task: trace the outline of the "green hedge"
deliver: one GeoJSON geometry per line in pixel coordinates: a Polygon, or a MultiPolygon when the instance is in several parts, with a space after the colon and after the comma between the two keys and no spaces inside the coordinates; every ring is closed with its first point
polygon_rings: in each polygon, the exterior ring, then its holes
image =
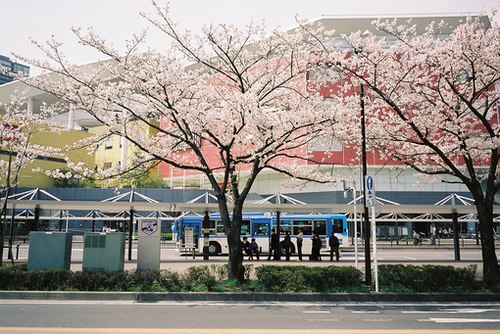
{"type": "MultiPolygon", "coordinates": [[[[25,265],[5,265],[0,268],[0,290],[72,291],[144,291],[167,292],[208,292],[241,291],[315,293],[361,292],[371,291],[364,283],[362,272],[353,267],[337,266],[320,267],[263,265],[254,269],[252,265],[245,265],[245,276],[247,280],[243,285],[233,280],[227,280],[227,266],[213,264],[187,268],[186,272],[181,274],[165,270],[139,270],[107,273],[103,272],[89,272],[56,270],[28,271],[25,265]]],[[[422,266],[402,265],[379,265],[379,286],[381,292],[417,293],[422,292],[430,293],[449,292],[500,292],[500,284],[490,286],[476,279],[476,267],[457,268],[452,266],[426,265],[422,266]]]]}
{"type": "Polygon", "coordinates": [[[367,289],[363,284],[361,280],[362,273],[353,267],[334,267],[336,266],[322,267],[294,266],[262,266],[256,268],[258,283],[258,290],[272,292],[355,292],[366,291],[367,289]]]}
{"type": "Polygon", "coordinates": [[[457,268],[452,266],[430,265],[417,266],[407,265],[379,265],[379,284],[382,292],[441,292],[470,292],[479,289],[475,280],[476,272],[476,266],[469,266],[465,268],[457,268]]]}

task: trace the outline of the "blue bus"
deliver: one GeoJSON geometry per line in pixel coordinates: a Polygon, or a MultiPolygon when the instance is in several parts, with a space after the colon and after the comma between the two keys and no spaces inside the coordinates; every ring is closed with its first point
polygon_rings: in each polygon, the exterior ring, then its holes
{"type": "MultiPolygon", "coordinates": [[[[312,246],[312,238],[313,234],[317,233],[322,241],[323,247],[327,247],[327,239],[334,231],[342,246],[348,246],[348,226],[346,216],[341,214],[281,214],[279,228],[281,241],[288,230],[292,238],[292,252],[295,253],[296,243],[295,238],[301,228],[304,234],[303,245],[303,254],[310,254],[312,246]]],[[[240,234],[242,238],[246,236],[249,241],[254,237],[263,254],[269,252],[269,243],[272,229],[277,229],[277,218],[276,214],[263,213],[243,213],[243,221],[240,234]]],[[[185,231],[189,230],[190,235],[192,233],[195,250],[201,253],[203,250],[203,233],[202,226],[203,216],[199,215],[187,215],[177,218],[173,223],[173,236],[179,249],[185,249],[186,242],[185,235],[185,231]]],[[[209,237],[209,251],[211,255],[227,254],[228,250],[227,239],[224,231],[224,227],[220,218],[220,214],[210,214],[210,224],[208,229],[209,237]]]]}

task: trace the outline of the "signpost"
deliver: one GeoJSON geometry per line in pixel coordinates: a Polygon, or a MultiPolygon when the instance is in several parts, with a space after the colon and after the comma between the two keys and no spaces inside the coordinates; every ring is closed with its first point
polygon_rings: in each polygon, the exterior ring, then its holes
{"type": "Polygon", "coordinates": [[[375,210],[376,212],[376,197],[375,192],[374,181],[372,176],[368,175],[365,180],[366,198],[367,207],[370,207],[371,211],[372,237],[373,235],[373,253],[374,271],[375,291],[379,293],[378,278],[378,265],[377,258],[376,235],[376,218],[375,220],[376,215],[375,210]]]}
{"type": "Polygon", "coordinates": [[[194,232],[193,227],[185,227],[184,230],[184,248],[187,249],[192,249],[193,255],[193,260],[195,257],[195,249],[194,236],[194,232]]]}
{"type": "Polygon", "coordinates": [[[160,269],[160,263],[161,247],[160,243],[161,235],[161,228],[159,220],[155,218],[145,218],[138,221],[138,238],[137,269],[147,270],[148,269],[153,269],[155,270],[160,269]]]}

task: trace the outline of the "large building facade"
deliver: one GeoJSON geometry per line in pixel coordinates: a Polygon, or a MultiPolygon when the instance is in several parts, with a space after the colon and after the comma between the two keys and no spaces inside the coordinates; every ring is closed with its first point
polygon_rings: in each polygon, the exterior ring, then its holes
{"type": "Polygon", "coordinates": [[[11,76],[19,74],[25,76],[29,76],[29,66],[24,65],[16,62],[5,56],[0,55],[0,85],[13,81],[15,79],[11,76]]]}

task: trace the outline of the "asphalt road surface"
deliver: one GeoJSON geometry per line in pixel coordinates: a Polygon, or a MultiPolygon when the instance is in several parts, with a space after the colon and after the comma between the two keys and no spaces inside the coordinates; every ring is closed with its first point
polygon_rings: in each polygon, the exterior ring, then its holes
{"type": "Polygon", "coordinates": [[[449,304],[421,303],[249,303],[172,302],[140,303],[128,301],[69,301],[1,300],[0,305],[0,333],[259,333],[429,333],[500,333],[500,303],[453,303],[449,304]]]}

